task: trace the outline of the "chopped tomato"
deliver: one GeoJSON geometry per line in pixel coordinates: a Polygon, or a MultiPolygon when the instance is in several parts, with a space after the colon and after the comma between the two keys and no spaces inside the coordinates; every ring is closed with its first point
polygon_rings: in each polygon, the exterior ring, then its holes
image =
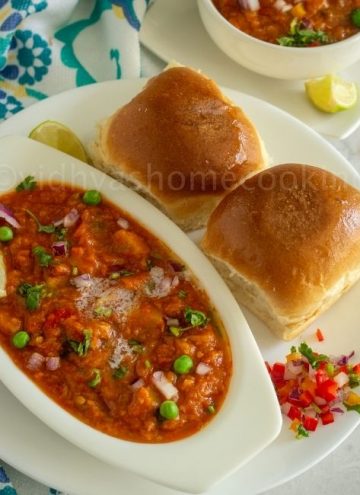
{"type": "Polygon", "coordinates": [[[302,415],[301,410],[297,407],[292,405],[287,415],[291,420],[298,419],[300,420],[302,415]]]}
{"type": "Polygon", "coordinates": [[[284,379],[285,370],[285,366],[283,363],[279,363],[277,362],[273,365],[272,369],[271,376],[274,382],[278,382],[284,379]]]}
{"type": "Polygon", "coordinates": [[[314,399],[310,392],[308,391],[306,391],[301,394],[299,398],[301,402],[302,407],[307,408],[305,407],[309,407],[312,404],[314,399]]]}
{"type": "Polygon", "coordinates": [[[316,336],[319,342],[325,341],[323,340],[325,339],[323,334],[321,330],[319,329],[317,329],[316,334],[316,336]]]}
{"type": "Polygon", "coordinates": [[[320,415],[321,420],[323,425],[327,425],[334,422],[334,415],[332,414],[333,413],[329,411],[325,413],[320,415]]]}
{"type": "Polygon", "coordinates": [[[337,383],[333,380],[326,380],[326,381],[318,385],[317,391],[317,395],[320,397],[324,398],[326,401],[330,402],[336,399],[337,395],[338,387],[337,383]]]}
{"type": "Polygon", "coordinates": [[[317,418],[312,417],[304,415],[302,421],[304,428],[309,431],[314,431],[317,429],[318,423],[319,422],[317,418]]]}

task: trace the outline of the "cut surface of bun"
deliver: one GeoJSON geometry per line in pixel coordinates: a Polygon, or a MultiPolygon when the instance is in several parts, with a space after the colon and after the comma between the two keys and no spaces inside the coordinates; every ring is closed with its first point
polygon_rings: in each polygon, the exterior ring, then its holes
{"type": "Polygon", "coordinates": [[[312,321],[329,307],[360,278],[360,192],[334,175],[322,169],[306,165],[287,164],[273,167],[254,176],[238,187],[222,200],[210,217],[202,246],[204,250],[214,261],[218,269],[225,277],[238,300],[259,316],[276,335],[288,341],[303,331],[312,321]]]}
{"type": "Polygon", "coordinates": [[[150,80],[138,95],[101,124],[97,140],[92,149],[92,156],[95,166],[116,178],[134,187],[187,231],[204,226],[210,213],[225,194],[247,178],[265,167],[268,159],[261,140],[254,126],[241,110],[223,95],[218,86],[212,80],[189,68],[179,66],[170,68],[150,80]]]}

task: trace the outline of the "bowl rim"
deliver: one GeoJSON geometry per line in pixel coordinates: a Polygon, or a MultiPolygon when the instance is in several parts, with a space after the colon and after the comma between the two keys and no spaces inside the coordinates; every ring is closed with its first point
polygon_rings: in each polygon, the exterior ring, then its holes
{"type": "MultiPolygon", "coordinates": [[[[0,187],[1,193],[12,189],[17,182],[30,173],[37,176],[42,173],[41,180],[67,183],[87,189],[96,188],[118,207],[123,209],[185,261],[199,285],[207,294],[211,303],[217,311],[229,338],[233,360],[233,372],[228,391],[218,415],[196,434],[177,441],[159,444],[138,443],[112,437],[87,425],[61,407],[41,390],[13,361],[4,349],[0,346],[0,376],[5,386],[33,413],[51,428],[69,441],[103,461],[175,489],[197,493],[205,491],[232,473],[259,453],[277,437],[281,430],[282,420],[277,398],[257,344],[239,307],[227,286],[210,262],[183,232],[161,212],[139,195],[95,168],[42,144],[20,136],[7,136],[0,140],[2,153],[0,166],[8,165],[8,175],[4,169],[4,181],[0,187]],[[257,421],[255,429],[242,424],[239,415],[240,407],[245,410],[242,420],[257,421]],[[205,469],[192,470],[201,455],[207,460],[205,469]],[[213,449],[222,446],[222,457],[214,456],[213,449]],[[168,459],[178,455],[182,462],[168,463],[168,459]],[[263,408],[264,401],[267,405],[267,414],[264,421],[263,408]],[[50,174],[56,171],[62,174],[54,179],[50,174]],[[238,433],[233,431],[239,424],[238,433]]],[[[203,461],[199,466],[205,467],[203,461]]]]}
{"type": "Polygon", "coordinates": [[[353,44],[360,40],[360,30],[359,32],[344,39],[336,42],[318,46],[308,47],[289,47],[268,42],[255,37],[248,34],[235,26],[222,15],[213,3],[213,0],[197,0],[199,5],[201,3],[214,16],[221,22],[226,29],[230,28],[230,31],[235,35],[266,49],[266,47],[273,50],[282,51],[286,50],[287,53],[306,53],[310,48],[312,52],[316,53],[329,51],[334,49],[334,46],[340,46],[340,49],[344,48],[348,45],[353,44]]]}

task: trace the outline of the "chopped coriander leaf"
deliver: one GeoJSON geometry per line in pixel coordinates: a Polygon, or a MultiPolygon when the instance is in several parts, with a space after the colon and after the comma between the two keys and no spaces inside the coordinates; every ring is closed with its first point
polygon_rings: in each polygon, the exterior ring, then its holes
{"type": "Polygon", "coordinates": [[[134,339],[130,339],[129,341],[128,339],[128,344],[135,353],[139,353],[139,354],[143,352],[144,350],[144,346],[138,341],[134,339]]]}
{"type": "Polygon", "coordinates": [[[85,356],[90,348],[91,340],[92,333],[91,330],[84,330],[84,337],[82,342],[75,341],[73,340],[69,340],[68,342],[73,351],[81,357],[85,356]]]}
{"type": "Polygon", "coordinates": [[[305,27],[302,22],[295,18],[291,23],[289,32],[287,36],[284,36],[277,39],[278,44],[282,46],[295,47],[303,47],[313,45],[319,45],[329,43],[329,38],[327,34],[322,31],[318,31],[311,29],[305,27]]]}
{"type": "Polygon", "coordinates": [[[112,309],[106,307],[100,306],[94,309],[94,313],[96,316],[108,318],[112,315],[112,309]]]}
{"type": "Polygon", "coordinates": [[[19,286],[17,290],[18,294],[25,298],[25,303],[27,308],[31,311],[38,309],[40,305],[41,299],[44,295],[44,284],[33,285],[28,283],[24,283],[19,286]]]}
{"type": "Polygon", "coordinates": [[[34,177],[32,176],[27,176],[16,188],[16,192],[18,192],[26,190],[33,190],[36,186],[37,184],[34,177]]]}
{"type": "Polygon", "coordinates": [[[349,405],[344,402],[345,408],[346,406],[347,411],[354,411],[360,414],[360,404],[353,405],[349,405]]]}
{"type": "Polygon", "coordinates": [[[295,346],[291,346],[291,352],[292,354],[297,352],[297,350],[295,346]]]}
{"type": "Polygon", "coordinates": [[[301,423],[298,427],[296,437],[298,439],[309,437],[309,435],[308,431],[304,428],[302,424],[301,423]]]}
{"type": "Polygon", "coordinates": [[[180,299],[184,299],[186,298],[188,294],[187,291],[181,289],[180,291],[179,289],[178,296],[180,299]]]}
{"type": "Polygon", "coordinates": [[[198,326],[204,325],[207,323],[208,319],[204,313],[200,311],[195,310],[189,307],[187,307],[184,312],[185,320],[193,326],[193,327],[198,326]]]}
{"type": "Polygon", "coordinates": [[[38,229],[38,232],[46,233],[50,234],[55,232],[55,227],[53,224],[47,225],[42,225],[37,218],[30,210],[26,209],[25,210],[33,219],[37,225],[38,229]]]}
{"type": "Polygon", "coordinates": [[[46,250],[41,246],[37,246],[32,249],[33,253],[36,257],[41,267],[49,267],[49,266],[53,261],[53,256],[46,252],[46,250]]]}
{"type": "Polygon", "coordinates": [[[54,233],[58,241],[63,241],[65,238],[67,233],[67,229],[64,227],[57,226],[59,227],[55,227],[55,229],[54,233]]]}
{"type": "Polygon", "coordinates": [[[113,374],[113,378],[117,379],[121,379],[125,377],[128,371],[128,368],[124,366],[120,365],[119,368],[116,369],[113,374]]]}
{"type": "Polygon", "coordinates": [[[301,354],[307,359],[312,368],[317,368],[321,362],[328,361],[329,361],[329,357],[323,354],[320,354],[314,353],[312,349],[305,343],[301,343],[298,349],[301,354]]]}
{"type": "Polygon", "coordinates": [[[100,370],[95,368],[94,370],[93,368],[93,375],[94,375],[91,381],[88,382],[88,386],[92,388],[94,388],[101,383],[101,374],[100,370]]]}

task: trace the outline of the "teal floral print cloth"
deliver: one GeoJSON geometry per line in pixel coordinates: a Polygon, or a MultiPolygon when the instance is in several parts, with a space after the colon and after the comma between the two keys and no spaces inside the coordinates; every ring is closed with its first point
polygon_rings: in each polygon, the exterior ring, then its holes
{"type": "Polygon", "coordinates": [[[52,95],[71,88],[106,80],[138,77],[140,73],[140,52],[138,35],[143,17],[150,0],[0,0],[0,121],[7,118],[33,103],[52,95]]]}
{"type": "MultiPolygon", "coordinates": [[[[0,0],[0,121],[8,118],[33,103],[68,89],[105,80],[140,77],[140,61],[139,32],[146,9],[151,0],[0,0]]],[[[0,462],[0,495],[28,495],[25,493],[17,493],[0,462]]],[[[66,495],[50,487],[45,495],[66,495]]]]}

